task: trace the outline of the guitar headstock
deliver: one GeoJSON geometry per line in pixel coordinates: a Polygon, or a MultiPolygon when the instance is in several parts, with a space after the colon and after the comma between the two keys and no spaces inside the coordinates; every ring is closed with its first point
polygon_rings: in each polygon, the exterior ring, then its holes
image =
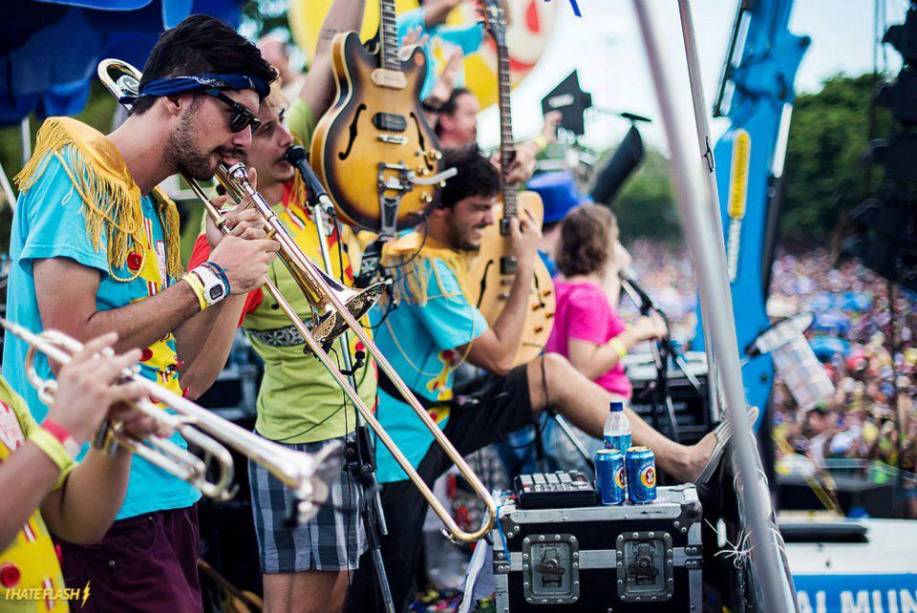
{"type": "Polygon", "coordinates": [[[506,47],[506,21],[505,6],[503,0],[479,0],[481,8],[481,17],[485,27],[492,36],[497,45],[501,47],[506,47]]]}

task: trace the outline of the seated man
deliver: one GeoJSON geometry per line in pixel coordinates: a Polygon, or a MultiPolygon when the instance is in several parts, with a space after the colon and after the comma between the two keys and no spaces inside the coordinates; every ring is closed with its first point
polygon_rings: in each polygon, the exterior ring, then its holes
{"type": "Polygon", "coordinates": [[[55,402],[41,425],[36,423],[21,397],[0,376],[0,492],[0,610],[68,611],[67,596],[57,554],[49,533],[73,543],[92,543],[100,540],[112,524],[124,498],[131,461],[131,453],[121,446],[113,456],[92,449],[79,465],[74,460],[82,445],[92,438],[105,417],[120,421],[126,432],[141,439],[156,430],[151,419],[123,404],[145,396],[144,388],[135,382],[120,382],[121,372],[141,359],[141,351],[136,349],[119,356],[101,353],[116,342],[117,334],[109,333],[90,342],[59,372],[55,402]]]}
{"type": "MultiPolygon", "coordinates": [[[[495,222],[492,208],[502,185],[497,171],[489,161],[473,148],[447,152],[443,164],[458,171],[441,192],[441,206],[431,213],[422,227],[390,244],[386,263],[398,270],[393,302],[376,307],[375,318],[377,344],[463,456],[498,440],[505,434],[530,423],[538,412],[551,405],[582,430],[600,438],[610,402],[615,397],[585,377],[560,356],[549,353],[525,365],[510,369],[521,338],[539,232],[524,221],[513,220],[510,237],[519,268],[504,310],[491,329],[467,298],[470,282],[466,257],[480,246],[482,229],[495,222]],[[492,373],[471,401],[453,397],[453,369],[465,360],[492,373]]],[[[396,610],[402,611],[409,598],[426,507],[424,499],[383,446],[376,445],[377,480],[384,484],[381,496],[388,532],[381,545],[396,610]]],[[[380,371],[378,419],[428,485],[451,466],[429,432],[380,371]]],[[[682,446],[662,436],[628,409],[634,443],[648,446],[656,452],[658,467],[679,480],[690,481],[697,477],[714,454],[716,438],[712,433],[694,447],[682,446]]],[[[375,610],[371,566],[364,556],[352,588],[354,612],[375,610]]]]}

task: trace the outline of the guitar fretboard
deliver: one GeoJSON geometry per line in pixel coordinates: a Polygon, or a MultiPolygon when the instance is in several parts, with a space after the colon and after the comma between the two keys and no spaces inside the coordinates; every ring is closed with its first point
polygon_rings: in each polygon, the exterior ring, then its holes
{"type": "Polygon", "coordinates": [[[511,113],[511,97],[510,62],[507,46],[496,36],[497,40],[496,47],[497,51],[499,86],[498,90],[500,129],[501,137],[500,150],[502,173],[504,181],[504,217],[513,217],[517,215],[516,201],[517,187],[506,184],[507,175],[513,159],[514,144],[511,113]]]}
{"type": "Polygon", "coordinates": [[[398,48],[396,13],[394,2],[393,0],[380,0],[380,34],[381,56],[381,68],[391,70],[400,70],[400,62],[398,58],[398,48]]]}

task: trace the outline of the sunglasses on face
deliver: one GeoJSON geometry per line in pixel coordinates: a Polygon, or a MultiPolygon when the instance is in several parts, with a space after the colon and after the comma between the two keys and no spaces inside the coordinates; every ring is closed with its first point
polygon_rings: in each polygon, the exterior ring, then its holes
{"type": "Polygon", "coordinates": [[[248,108],[230,98],[217,89],[204,89],[204,93],[218,100],[228,106],[233,111],[230,120],[229,126],[231,131],[235,133],[239,132],[247,127],[251,127],[252,131],[257,130],[261,123],[248,108]]]}

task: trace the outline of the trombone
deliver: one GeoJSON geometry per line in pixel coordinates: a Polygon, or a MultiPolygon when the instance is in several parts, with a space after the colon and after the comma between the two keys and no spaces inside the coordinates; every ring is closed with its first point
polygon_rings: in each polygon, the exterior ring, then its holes
{"type": "MultiPolygon", "coordinates": [[[[133,406],[157,422],[178,432],[189,442],[202,450],[204,457],[199,457],[168,439],[154,436],[142,442],[122,434],[119,424],[103,423],[94,442],[95,446],[111,452],[120,444],[154,465],[199,489],[203,494],[218,501],[228,501],[235,493],[232,483],[234,474],[233,457],[217,439],[263,466],[295,493],[295,520],[302,523],[314,516],[328,496],[327,478],[333,475],[334,462],[326,463],[328,456],[338,451],[337,446],[329,446],[317,454],[307,454],[290,450],[246,430],[140,375],[135,367],[124,371],[122,378],[141,384],[152,400],[141,399],[133,406]],[[207,473],[216,462],[217,478],[208,481],[207,473]],[[161,402],[174,410],[175,415],[156,406],[153,401],[161,402]]],[[[49,329],[37,334],[0,316],[0,325],[29,345],[25,360],[26,377],[36,389],[43,403],[53,404],[58,383],[40,376],[33,362],[38,351],[61,366],[69,363],[73,354],[84,348],[81,342],[59,331],[49,329]]]]}
{"type": "MultiPolygon", "coordinates": [[[[342,286],[317,267],[299,248],[270,205],[249,182],[244,164],[227,165],[220,163],[216,173],[217,179],[231,195],[248,197],[281,246],[279,256],[294,278],[311,306],[320,316],[313,331],[300,318],[296,310],[271,281],[265,280],[265,287],[303,338],[308,348],[323,364],[374,432],[446,527],[453,541],[473,542],[483,538],[492,527],[496,513],[495,503],[483,484],[435,423],[369,336],[358,320],[381,295],[384,285],[378,284],[360,292],[342,286]],[[324,349],[335,339],[335,332],[342,332],[348,327],[363,344],[378,366],[389,378],[475,492],[486,508],[486,518],[477,530],[470,532],[461,529],[412,466],[324,349]]],[[[99,79],[117,99],[137,92],[142,75],[136,68],[121,60],[105,59],[98,66],[99,79]]],[[[221,212],[211,204],[205,191],[189,175],[184,177],[221,231],[227,231],[221,212]]]]}

